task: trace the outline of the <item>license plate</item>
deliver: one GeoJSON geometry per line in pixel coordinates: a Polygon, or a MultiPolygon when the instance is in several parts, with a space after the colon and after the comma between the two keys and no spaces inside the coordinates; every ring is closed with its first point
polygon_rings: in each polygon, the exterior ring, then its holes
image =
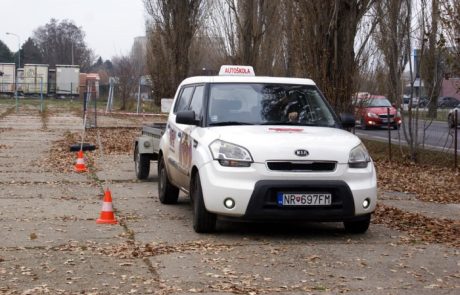
{"type": "MultiPolygon", "coordinates": [[[[387,118],[383,118],[381,119],[383,123],[388,123],[388,119],[387,118]]],[[[391,117],[389,121],[391,122],[389,123],[393,122],[393,120],[391,117]]]]}
{"type": "Polygon", "coordinates": [[[279,192],[277,195],[277,202],[279,206],[326,206],[331,205],[332,196],[328,193],[285,193],[279,192]]]}

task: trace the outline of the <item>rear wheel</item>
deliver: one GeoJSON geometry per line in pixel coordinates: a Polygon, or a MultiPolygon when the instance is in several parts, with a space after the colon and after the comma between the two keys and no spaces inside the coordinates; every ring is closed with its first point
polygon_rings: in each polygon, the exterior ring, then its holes
{"type": "Polygon", "coordinates": [[[371,219],[371,215],[370,214],[363,217],[360,217],[352,220],[346,221],[344,221],[344,226],[346,231],[350,233],[356,234],[360,234],[364,233],[368,230],[370,223],[371,219]]]}
{"type": "Polygon", "coordinates": [[[178,198],[179,194],[179,189],[170,182],[167,173],[163,157],[161,157],[158,162],[158,175],[159,179],[158,186],[158,191],[159,199],[162,204],[172,204],[177,203],[178,198]]]}
{"type": "Polygon", "coordinates": [[[196,233],[205,233],[214,232],[216,225],[216,215],[207,211],[204,203],[202,191],[200,178],[198,173],[198,171],[192,181],[191,192],[192,196],[193,208],[193,227],[196,233]]]}
{"type": "Polygon", "coordinates": [[[148,177],[150,170],[150,161],[149,157],[145,154],[140,154],[139,151],[138,147],[136,144],[135,151],[135,157],[134,155],[135,163],[135,169],[136,175],[138,179],[145,179],[148,177]]]}

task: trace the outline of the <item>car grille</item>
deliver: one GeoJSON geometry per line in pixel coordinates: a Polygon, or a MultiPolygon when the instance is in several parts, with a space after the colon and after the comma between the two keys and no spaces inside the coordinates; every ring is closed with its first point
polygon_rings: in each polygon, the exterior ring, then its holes
{"type": "MultiPolygon", "coordinates": [[[[379,115],[379,118],[384,119],[388,118],[388,115],[384,114],[386,115],[379,115]]],[[[394,115],[390,115],[389,118],[394,118],[394,115]]]]}
{"type": "Polygon", "coordinates": [[[328,172],[336,170],[336,162],[324,161],[268,161],[267,166],[269,170],[278,171],[284,171],[305,172],[328,172]]]}

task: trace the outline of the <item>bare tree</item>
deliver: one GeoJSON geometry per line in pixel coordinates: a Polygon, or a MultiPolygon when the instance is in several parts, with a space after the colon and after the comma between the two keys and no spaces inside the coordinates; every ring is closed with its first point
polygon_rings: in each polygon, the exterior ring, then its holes
{"type": "Polygon", "coordinates": [[[121,99],[122,103],[120,109],[125,110],[127,106],[128,101],[132,96],[138,83],[139,76],[135,66],[132,60],[128,55],[122,56],[114,57],[112,61],[114,74],[117,79],[117,89],[121,99]]]}
{"type": "MultiPolygon", "coordinates": [[[[306,40],[304,44],[308,58],[306,66],[308,74],[317,82],[337,112],[351,111],[351,97],[355,90],[353,79],[357,70],[357,65],[355,49],[355,42],[359,24],[374,2],[373,0],[337,0],[333,1],[315,0],[298,0],[299,6],[299,13],[303,16],[302,29],[306,40]]],[[[364,38],[362,42],[367,42],[368,38],[364,38]]],[[[364,46],[360,43],[359,47],[364,46]]]]}
{"type": "Polygon", "coordinates": [[[439,5],[440,5],[438,0],[431,0],[431,13],[430,20],[426,21],[427,25],[425,31],[424,42],[427,37],[428,44],[428,48],[426,48],[426,53],[422,55],[421,70],[425,88],[429,99],[429,111],[428,113],[429,117],[435,119],[437,112],[437,99],[441,89],[444,72],[444,68],[442,62],[442,53],[445,42],[443,34],[440,34],[439,27],[440,14],[439,5]]]}
{"type": "Polygon", "coordinates": [[[204,0],[185,0],[181,1],[169,0],[144,0],[144,4],[147,12],[151,18],[148,23],[149,39],[149,50],[148,59],[149,71],[154,82],[154,95],[158,104],[160,97],[170,97],[174,94],[171,91],[189,74],[189,52],[193,37],[200,25],[204,11],[204,0]],[[154,78],[160,74],[156,73],[160,68],[166,72],[162,72],[163,79],[160,81],[154,78]],[[160,63],[166,63],[171,66],[167,68],[161,67],[160,63]],[[159,83],[170,85],[165,87],[159,85],[159,83]]]}
{"type": "Polygon", "coordinates": [[[83,71],[89,69],[94,59],[94,54],[87,46],[84,40],[85,34],[81,27],[76,26],[73,21],[65,20],[60,22],[55,19],[51,19],[49,23],[36,29],[33,35],[33,41],[40,51],[42,56],[42,62],[48,63],[52,67],[58,64],[73,64],[80,65],[83,71]]]}

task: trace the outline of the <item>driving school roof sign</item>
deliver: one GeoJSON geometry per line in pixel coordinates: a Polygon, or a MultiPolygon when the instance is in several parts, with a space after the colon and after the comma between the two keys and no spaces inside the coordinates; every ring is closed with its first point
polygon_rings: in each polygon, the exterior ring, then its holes
{"type": "Polygon", "coordinates": [[[255,74],[254,70],[252,66],[246,66],[226,65],[222,65],[219,72],[219,76],[255,76],[255,74]]]}

